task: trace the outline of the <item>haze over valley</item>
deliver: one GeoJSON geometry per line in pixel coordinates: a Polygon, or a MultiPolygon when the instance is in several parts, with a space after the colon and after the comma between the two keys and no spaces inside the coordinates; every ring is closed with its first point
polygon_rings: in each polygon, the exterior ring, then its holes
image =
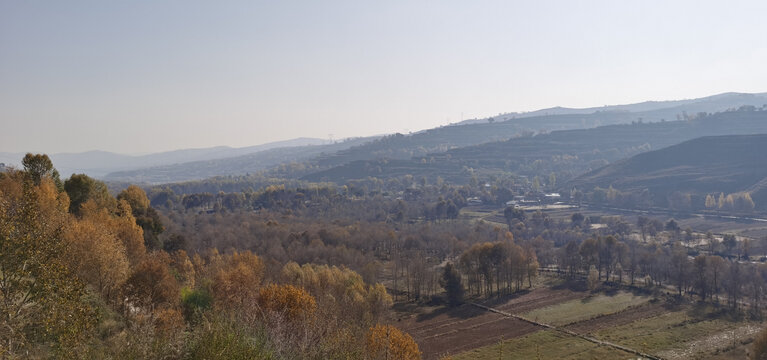
{"type": "Polygon", "coordinates": [[[363,360],[532,359],[767,359],[767,95],[765,2],[562,2],[388,2],[202,2],[92,3],[78,1],[0,2],[0,359],[359,359],[363,360]]]}

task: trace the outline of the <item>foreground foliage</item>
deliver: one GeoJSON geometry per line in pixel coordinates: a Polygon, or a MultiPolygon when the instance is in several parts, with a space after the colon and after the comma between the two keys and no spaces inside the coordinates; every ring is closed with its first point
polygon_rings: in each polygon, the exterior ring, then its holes
{"type": "MultiPolygon", "coordinates": [[[[104,184],[83,175],[74,175],[62,185],[47,155],[31,155],[24,161],[28,168],[0,173],[0,357],[8,358],[225,359],[270,359],[379,358],[380,349],[361,336],[385,321],[392,299],[381,284],[364,281],[361,275],[345,267],[310,264],[280,263],[272,259],[265,259],[248,250],[219,252],[216,248],[194,251],[191,256],[177,245],[162,251],[166,244],[184,244],[183,238],[169,236],[159,239],[164,229],[143,190],[131,186],[115,198],[104,192],[104,184]],[[76,202],[70,202],[70,194],[76,197],[76,202]]],[[[410,359],[421,358],[416,345],[408,335],[388,326],[384,343],[401,351],[405,348],[410,359]]]]}

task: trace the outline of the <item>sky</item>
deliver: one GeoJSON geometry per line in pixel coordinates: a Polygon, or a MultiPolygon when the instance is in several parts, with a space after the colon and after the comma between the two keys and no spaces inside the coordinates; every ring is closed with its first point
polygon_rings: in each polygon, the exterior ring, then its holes
{"type": "Polygon", "coordinates": [[[584,107],[701,97],[724,92],[767,92],[766,1],[418,1],[329,1],[199,1],[189,0],[167,1],[24,1],[0,0],[0,152],[73,152],[100,150],[131,154],[222,145],[240,147],[299,137],[340,138],[422,130],[472,118],[482,118],[512,111],[528,111],[555,106],[584,107]]]}

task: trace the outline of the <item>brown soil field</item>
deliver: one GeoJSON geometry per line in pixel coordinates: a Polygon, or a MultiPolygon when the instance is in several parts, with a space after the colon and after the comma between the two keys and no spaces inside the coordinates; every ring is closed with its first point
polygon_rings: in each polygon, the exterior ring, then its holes
{"type": "Polygon", "coordinates": [[[538,288],[521,295],[512,295],[482,302],[483,305],[514,314],[520,314],[544,307],[554,305],[571,300],[583,298],[587,297],[590,293],[586,292],[573,291],[568,289],[538,288]]]}
{"type": "Polygon", "coordinates": [[[470,305],[466,304],[446,311],[437,310],[433,313],[415,317],[401,322],[397,325],[412,336],[416,340],[425,360],[437,359],[442,355],[453,354],[496,343],[500,340],[522,336],[537,331],[538,327],[525,322],[486,311],[470,305]]]}
{"type": "MultiPolygon", "coordinates": [[[[468,304],[452,309],[441,308],[430,313],[418,315],[402,321],[395,325],[412,335],[423,354],[424,360],[437,359],[443,355],[455,354],[481,347],[498,343],[501,339],[510,339],[526,335],[542,329],[526,322],[483,310],[468,304]]],[[[514,295],[483,302],[485,305],[495,307],[507,312],[518,313],[524,312],[570,300],[587,296],[587,293],[561,289],[540,288],[518,295],[514,295]]]]}

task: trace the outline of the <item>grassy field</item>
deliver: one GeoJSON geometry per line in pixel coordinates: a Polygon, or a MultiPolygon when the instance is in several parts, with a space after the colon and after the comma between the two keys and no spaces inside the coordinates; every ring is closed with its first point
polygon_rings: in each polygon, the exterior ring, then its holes
{"type": "Polygon", "coordinates": [[[636,321],[626,325],[600,331],[595,335],[599,338],[650,353],[655,353],[672,349],[686,349],[697,340],[704,339],[705,345],[716,345],[727,346],[728,343],[712,344],[712,342],[734,340],[724,336],[718,336],[744,327],[757,326],[741,320],[729,318],[726,314],[720,313],[709,307],[692,307],[679,311],[669,312],[653,317],[636,321]]]}
{"type": "Polygon", "coordinates": [[[631,359],[631,354],[616,349],[595,344],[582,339],[551,330],[542,330],[526,336],[503,341],[498,344],[472,350],[452,357],[457,360],[492,359],[621,359],[631,359]]]}
{"type": "Polygon", "coordinates": [[[637,295],[630,292],[621,291],[614,294],[600,294],[583,299],[577,299],[551,306],[534,310],[521,315],[532,320],[557,326],[561,326],[585,320],[602,315],[612,314],[633,306],[639,305],[650,300],[650,297],[637,295]]]}

